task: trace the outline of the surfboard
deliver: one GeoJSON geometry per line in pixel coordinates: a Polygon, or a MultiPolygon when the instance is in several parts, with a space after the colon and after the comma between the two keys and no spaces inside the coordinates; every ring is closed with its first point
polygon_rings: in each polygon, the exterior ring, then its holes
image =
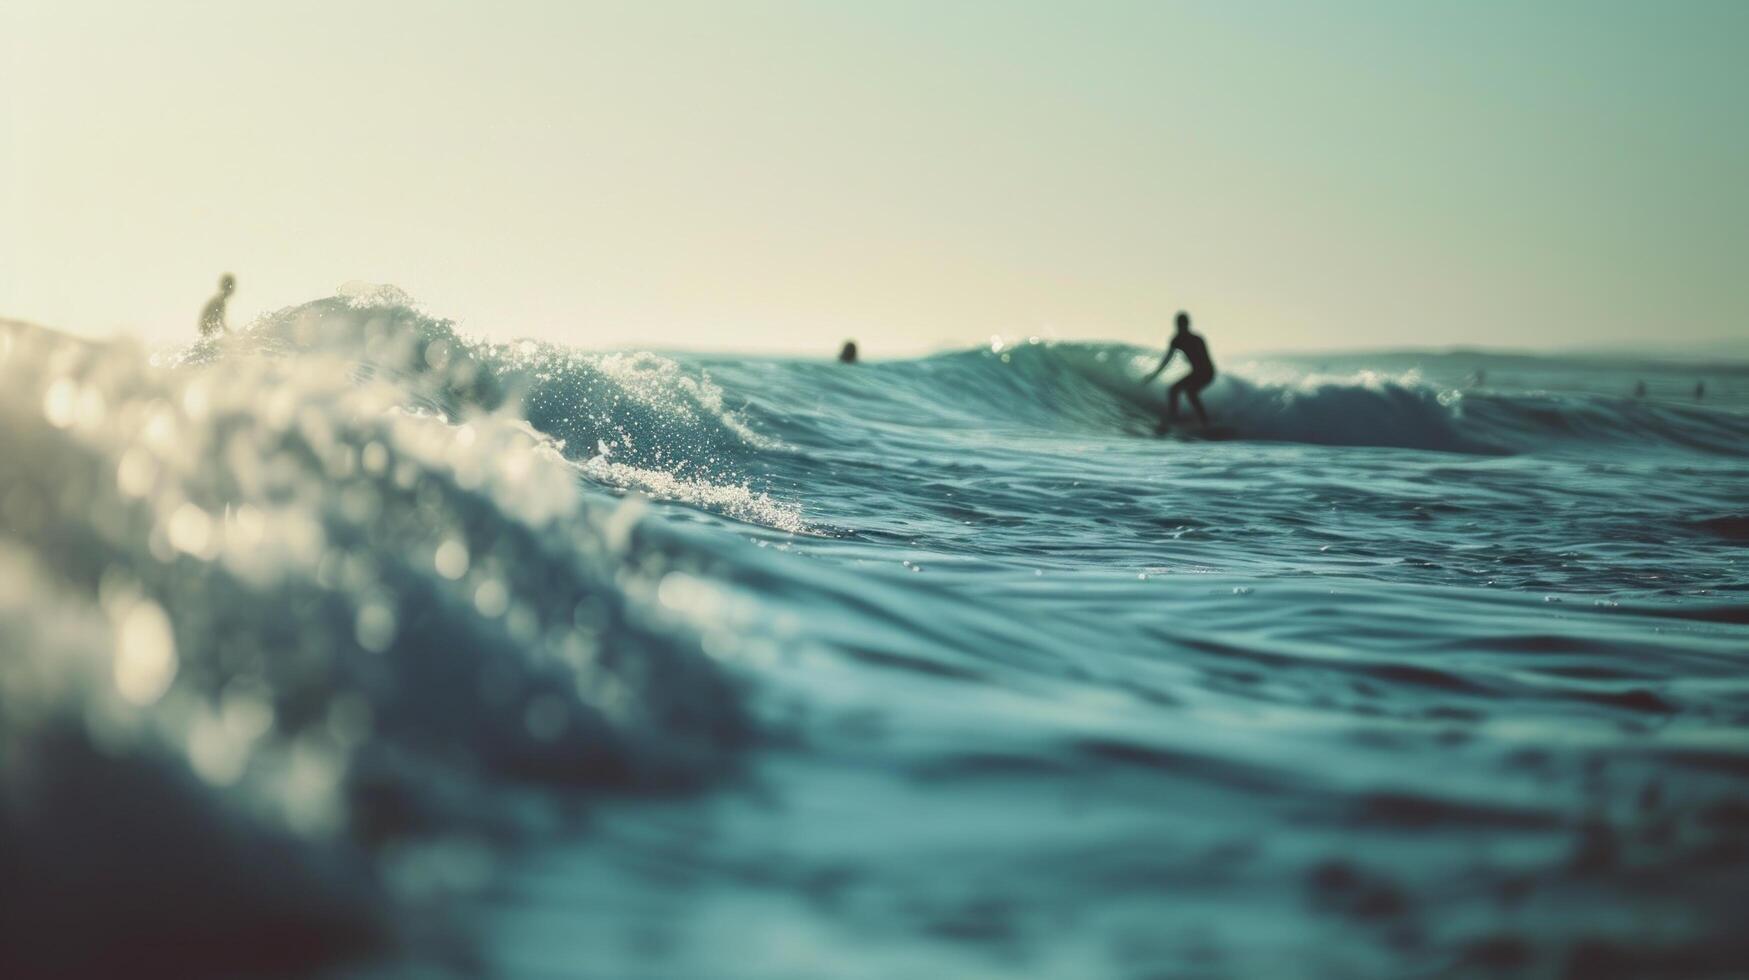
{"type": "Polygon", "coordinates": [[[1155,435],[1189,441],[1222,441],[1236,439],[1239,435],[1234,428],[1216,423],[1205,425],[1199,421],[1189,420],[1167,421],[1162,419],[1155,431],[1155,435]]]}

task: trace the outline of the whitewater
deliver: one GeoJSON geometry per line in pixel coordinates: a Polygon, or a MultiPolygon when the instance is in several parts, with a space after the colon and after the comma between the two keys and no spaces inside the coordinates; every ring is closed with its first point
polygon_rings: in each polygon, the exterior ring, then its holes
{"type": "Polygon", "coordinates": [[[1227,438],[1154,434],[1165,386],[1140,386],[1158,350],[1017,338],[919,359],[867,362],[588,349],[475,339],[391,287],[359,288],[267,315],[234,335],[166,351],[0,320],[0,976],[676,978],[981,977],[1741,976],[1749,941],[1749,366],[1467,352],[1300,355],[1227,362],[1204,398],[1227,438]]]}

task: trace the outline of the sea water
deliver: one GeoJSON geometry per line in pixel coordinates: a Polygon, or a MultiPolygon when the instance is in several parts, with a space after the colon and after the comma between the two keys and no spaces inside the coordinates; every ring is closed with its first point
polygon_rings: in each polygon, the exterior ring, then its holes
{"type": "Polygon", "coordinates": [[[169,352],[0,323],[0,971],[9,976],[977,977],[1734,976],[1749,959],[1749,367],[1467,353],[1301,356],[1228,363],[1204,397],[1224,439],[1156,430],[1163,390],[1139,385],[1156,351],[1014,338],[921,359],[856,364],[483,343],[387,289],[359,289],[266,316],[237,335],[169,352]]]}

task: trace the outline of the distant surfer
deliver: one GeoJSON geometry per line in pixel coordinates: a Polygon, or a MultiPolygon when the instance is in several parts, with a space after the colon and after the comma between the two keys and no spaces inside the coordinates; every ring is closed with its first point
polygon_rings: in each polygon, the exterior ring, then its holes
{"type": "Polygon", "coordinates": [[[229,273],[223,275],[219,281],[219,291],[205,306],[199,319],[199,331],[202,338],[207,338],[230,330],[226,320],[226,304],[235,287],[235,278],[229,273]]]}
{"type": "Polygon", "coordinates": [[[853,364],[857,362],[858,358],[858,349],[855,340],[847,340],[843,343],[837,359],[842,363],[847,364],[853,364]]]}
{"type": "Polygon", "coordinates": [[[1190,366],[1190,372],[1169,388],[1167,423],[1176,420],[1178,399],[1181,393],[1185,395],[1205,427],[1209,419],[1198,394],[1214,380],[1216,372],[1204,338],[1190,330],[1190,318],[1187,312],[1179,312],[1175,317],[1176,331],[1160,364],[1141,381],[1145,386],[1164,371],[1176,353],[1182,353],[1190,366]]]}

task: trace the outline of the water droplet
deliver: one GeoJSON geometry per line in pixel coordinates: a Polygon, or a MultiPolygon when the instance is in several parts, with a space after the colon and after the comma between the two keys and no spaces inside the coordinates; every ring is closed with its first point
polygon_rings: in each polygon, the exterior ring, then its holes
{"type": "Polygon", "coordinates": [[[118,464],[117,471],[117,485],[120,492],[129,497],[142,497],[151,491],[157,475],[157,465],[150,453],[141,447],[135,446],[125,452],[118,464]]]}
{"type": "Polygon", "coordinates": [[[226,685],[220,697],[220,716],[226,732],[233,739],[248,742],[261,737],[273,728],[276,712],[273,704],[269,698],[271,692],[263,682],[254,678],[246,677],[237,679],[226,685]]]}
{"type": "Polygon", "coordinates": [[[496,618],[503,615],[509,607],[509,593],[503,582],[496,578],[488,578],[475,590],[474,601],[476,610],[483,616],[490,618],[496,618]]]}
{"type": "Polygon", "coordinates": [[[117,644],[114,665],[114,680],[120,696],[134,704],[144,706],[156,702],[166,691],[175,677],[178,665],[173,633],[169,619],[162,608],[148,599],[133,604],[116,626],[117,644]]]}
{"type": "Polygon", "coordinates": [[[200,777],[210,783],[221,786],[234,784],[242,775],[247,764],[249,751],[246,743],[231,737],[222,721],[212,714],[202,711],[194,717],[186,731],[185,741],[190,765],[200,777]]]}
{"type": "Polygon", "coordinates": [[[395,637],[398,627],[397,619],[393,608],[379,600],[371,600],[358,609],[355,620],[355,638],[361,647],[368,651],[380,653],[388,649],[395,637]]]}
{"type": "Polygon", "coordinates": [[[370,474],[379,476],[386,472],[389,460],[389,455],[387,450],[381,443],[373,441],[365,446],[361,454],[361,463],[365,471],[370,474]]]}
{"type": "Polygon", "coordinates": [[[206,512],[197,506],[185,503],[174,512],[166,529],[170,544],[178,550],[192,555],[205,557],[212,538],[212,520],[206,512]]]}
{"type": "Polygon", "coordinates": [[[435,570],[446,579],[458,580],[468,571],[470,558],[466,544],[453,537],[444,540],[436,550],[434,557],[435,570]]]}
{"type": "Polygon", "coordinates": [[[78,392],[77,385],[71,379],[61,378],[49,385],[44,394],[43,405],[44,416],[49,423],[58,428],[68,428],[76,421],[78,392]]]}

